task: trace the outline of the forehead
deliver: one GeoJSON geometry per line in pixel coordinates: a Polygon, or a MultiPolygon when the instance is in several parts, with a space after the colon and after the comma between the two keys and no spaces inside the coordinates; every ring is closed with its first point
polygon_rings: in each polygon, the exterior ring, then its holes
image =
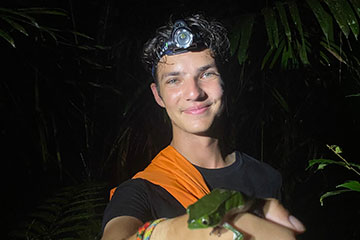
{"type": "Polygon", "coordinates": [[[180,71],[189,72],[197,70],[199,67],[211,64],[215,65],[215,60],[212,55],[210,49],[205,49],[205,50],[193,52],[188,52],[175,55],[169,55],[171,56],[166,55],[161,58],[158,64],[157,73],[160,80],[164,73],[175,71],[180,71]]]}

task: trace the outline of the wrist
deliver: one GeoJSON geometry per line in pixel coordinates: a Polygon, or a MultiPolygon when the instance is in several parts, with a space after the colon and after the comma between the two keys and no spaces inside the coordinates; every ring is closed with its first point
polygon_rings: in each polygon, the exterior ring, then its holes
{"type": "Polygon", "coordinates": [[[150,238],[152,235],[156,227],[162,222],[166,220],[166,218],[161,218],[151,221],[147,222],[139,228],[137,233],[136,234],[136,240],[150,240],[150,238]]]}

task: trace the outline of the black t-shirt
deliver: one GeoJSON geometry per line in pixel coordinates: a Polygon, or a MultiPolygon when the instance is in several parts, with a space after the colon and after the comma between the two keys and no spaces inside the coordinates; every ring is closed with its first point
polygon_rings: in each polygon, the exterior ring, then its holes
{"type": "MultiPolygon", "coordinates": [[[[186,210],[176,199],[163,188],[148,181],[143,179],[131,179],[121,184],[116,190],[111,200],[105,210],[103,220],[103,228],[112,219],[119,216],[132,216],[137,218],[144,222],[164,217],[171,218],[185,214],[186,210]]],[[[218,169],[208,169],[195,166],[202,175],[210,190],[217,188],[224,188],[239,191],[249,196],[260,198],[279,198],[282,181],[280,173],[267,164],[259,161],[243,153],[236,152],[236,160],[232,165],[218,169]]]]}

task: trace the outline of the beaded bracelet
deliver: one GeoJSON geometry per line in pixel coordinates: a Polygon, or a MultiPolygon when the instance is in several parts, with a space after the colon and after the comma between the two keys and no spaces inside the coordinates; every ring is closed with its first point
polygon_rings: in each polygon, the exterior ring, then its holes
{"type": "Polygon", "coordinates": [[[165,218],[161,218],[156,220],[147,222],[139,228],[137,233],[136,236],[136,240],[149,240],[152,233],[156,225],[161,222],[167,219],[165,218]]]}

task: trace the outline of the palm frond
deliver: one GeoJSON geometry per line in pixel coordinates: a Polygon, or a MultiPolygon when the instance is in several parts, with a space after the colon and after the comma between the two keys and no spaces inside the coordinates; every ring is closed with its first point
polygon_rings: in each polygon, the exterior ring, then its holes
{"type": "Polygon", "coordinates": [[[333,21],[331,15],[327,13],[318,0],[306,0],[306,1],[312,10],[319,23],[323,33],[325,35],[327,42],[334,41],[333,25],[333,21]]]}
{"type": "Polygon", "coordinates": [[[287,15],[284,7],[284,3],[281,3],[277,1],[278,2],[275,2],[276,7],[278,11],[281,22],[284,28],[285,34],[287,37],[289,42],[293,41],[292,40],[290,28],[289,23],[287,19],[287,15]]]}
{"type": "Polygon", "coordinates": [[[21,226],[9,234],[11,239],[64,239],[100,239],[102,213],[107,202],[106,197],[106,186],[101,183],[86,183],[61,189],[51,197],[43,201],[29,216],[28,222],[21,226]]]}
{"type": "Polygon", "coordinates": [[[328,6],[340,28],[346,37],[347,38],[349,37],[350,31],[351,30],[357,40],[359,32],[359,24],[355,14],[347,0],[326,0],[324,1],[328,6]]]}
{"type": "Polygon", "coordinates": [[[265,21],[265,25],[268,36],[270,46],[272,47],[270,48],[277,48],[279,45],[279,34],[277,22],[276,15],[273,9],[269,8],[265,8],[261,11],[264,17],[265,21]]]}

